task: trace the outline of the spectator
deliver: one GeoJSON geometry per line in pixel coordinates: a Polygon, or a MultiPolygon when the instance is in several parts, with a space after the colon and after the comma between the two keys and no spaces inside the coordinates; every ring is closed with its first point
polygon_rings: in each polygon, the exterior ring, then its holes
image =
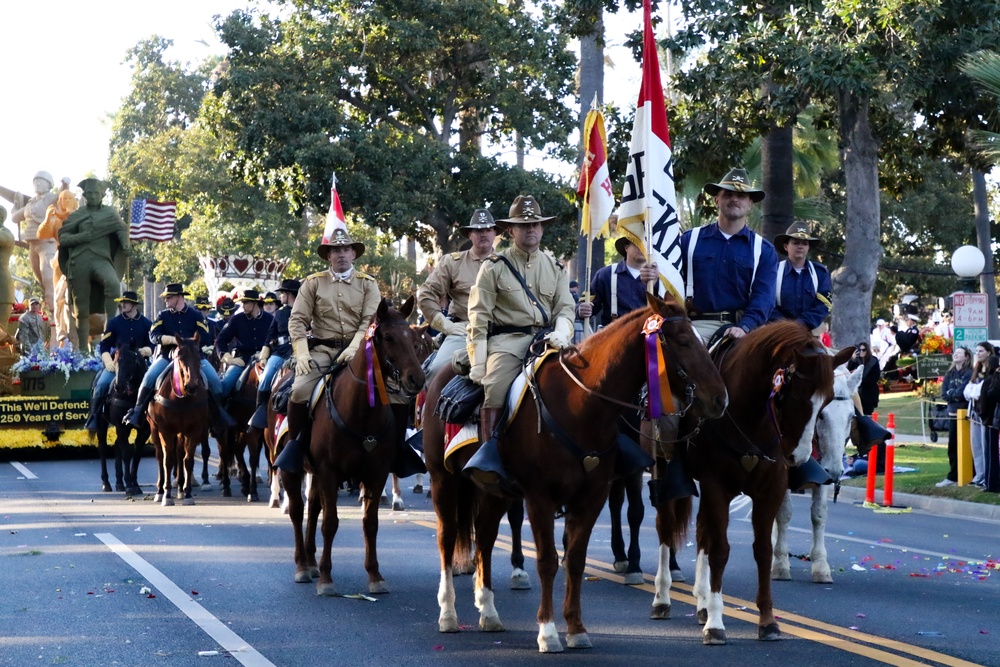
{"type": "Polygon", "coordinates": [[[986,376],[982,385],[979,410],[985,428],[983,433],[984,453],[983,486],[984,490],[996,493],[1000,491],[1000,450],[998,450],[998,434],[1000,434],[1000,407],[1000,356],[993,354],[988,358],[986,368],[986,376]]]}
{"type": "Polygon", "coordinates": [[[967,406],[967,402],[964,396],[964,390],[972,374],[971,362],[972,356],[968,348],[962,347],[954,349],[952,365],[946,373],[941,386],[941,398],[948,403],[949,424],[948,449],[949,471],[945,479],[937,483],[937,488],[957,485],[957,411],[967,406]]]}
{"type": "Polygon", "coordinates": [[[950,313],[943,313],[940,320],[935,321],[935,333],[940,336],[946,339],[951,340],[954,334],[954,330],[950,313]]]}
{"type": "Polygon", "coordinates": [[[974,469],[972,484],[979,486],[984,486],[984,432],[986,428],[979,410],[982,387],[986,372],[988,359],[995,351],[990,343],[984,341],[977,344],[974,359],[972,377],[963,392],[964,397],[968,400],[968,415],[970,422],[970,435],[974,469]]]}
{"type": "Polygon", "coordinates": [[[848,363],[848,369],[852,371],[860,366],[864,368],[858,392],[861,403],[861,410],[864,415],[870,415],[878,405],[879,397],[879,382],[881,378],[881,374],[878,362],[871,354],[868,343],[862,341],[857,344],[855,354],[848,363]]]}
{"type": "Polygon", "coordinates": [[[29,299],[29,310],[21,315],[18,319],[18,329],[15,337],[19,341],[22,351],[27,351],[39,344],[45,344],[45,334],[48,328],[42,317],[40,300],[35,296],[29,299]]]}

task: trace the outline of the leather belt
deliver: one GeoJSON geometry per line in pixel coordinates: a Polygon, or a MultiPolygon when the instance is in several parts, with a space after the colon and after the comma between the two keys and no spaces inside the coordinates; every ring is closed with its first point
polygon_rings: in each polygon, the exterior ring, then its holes
{"type": "Polygon", "coordinates": [[[279,336],[273,340],[274,346],[282,345],[290,343],[290,336],[279,336]]]}
{"type": "Polygon", "coordinates": [[[498,325],[491,327],[487,335],[487,339],[498,335],[511,334],[523,334],[532,335],[540,329],[539,327],[529,326],[498,325]]]}
{"type": "Polygon", "coordinates": [[[309,338],[308,341],[308,348],[311,350],[318,346],[324,346],[339,349],[347,347],[348,343],[341,339],[331,339],[309,338]]]}
{"type": "Polygon", "coordinates": [[[696,315],[692,315],[690,319],[693,321],[717,321],[721,323],[734,323],[738,320],[737,313],[726,311],[721,312],[709,313],[701,313],[696,315]]]}

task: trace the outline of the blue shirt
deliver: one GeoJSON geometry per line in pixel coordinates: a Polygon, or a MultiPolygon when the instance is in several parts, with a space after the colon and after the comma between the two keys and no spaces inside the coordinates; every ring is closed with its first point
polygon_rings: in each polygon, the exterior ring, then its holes
{"type": "Polygon", "coordinates": [[[177,338],[192,338],[197,337],[200,345],[207,339],[209,331],[204,318],[200,312],[186,304],[180,312],[167,309],[160,311],[153,323],[148,337],[154,345],[160,345],[161,336],[168,335],[177,338]]]}
{"type": "MultiPolygon", "coordinates": [[[[736,324],[748,332],[767,322],[775,303],[775,291],[777,256],[773,244],[763,239],[761,253],[755,279],[753,249],[756,234],[746,226],[727,240],[720,231],[717,222],[701,227],[694,253],[693,263],[694,307],[704,313],[744,311],[742,317],[736,324]]],[[[686,278],[691,267],[687,267],[688,247],[691,235],[690,229],[681,236],[682,262],[682,275],[686,278]]]]}
{"type": "Polygon", "coordinates": [[[217,352],[221,354],[228,351],[232,348],[236,355],[247,361],[267,343],[267,334],[273,320],[271,315],[261,310],[257,317],[251,317],[241,311],[232,316],[219,333],[215,343],[217,352]]]}
{"type": "Polygon", "coordinates": [[[290,357],[292,353],[288,328],[288,323],[292,308],[291,306],[285,305],[280,308],[274,313],[272,322],[268,330],[266,337],[266,343],[271,350],[271,354],[286,358],[290,357]],[[279,338],[284,339],[284,342],[278,343],[279,338]]]}
{"type": "Polygon", "coordinates": [[[811,261],[800,271],[796,271],[790,263],[785,261],[781,285],[781,305],[776,305],[770,316],[770,321],[785,319],[797,320],[811,330],[820,325],[830,312],[829,306],[817,297],[817,293],[830,302],[832,288],[829,270],[824,265],[811,261]],[[807,265],[811,263],[816,272],[817,286],[815,287],[807,265]]]}
{"type": "Polygon", "coordinates": [[[633,278],[627,267],[625,260],[621,260],[616,265],[603,267],[597,271],[591,283],[590,291],[594,298],[592,302],[594,316],[600,315],[600,326],[607,326],[612,322],[611,301],[611,286],[612,270],[617,276],[617,316],[623,315],[633,310],[645,307],[647,290],[646,286],[637,276],[633,278]]]}
{"type": "Polygon", "coordinates": [[[107,324],[98,346],[98,354],[108,353],[112,355],[115,349],[131,346],[136,349],[149,346],[149,335],[152,324],[149,319],[140,314],[133,319],[120,314],[112,318],[107,324]]]}

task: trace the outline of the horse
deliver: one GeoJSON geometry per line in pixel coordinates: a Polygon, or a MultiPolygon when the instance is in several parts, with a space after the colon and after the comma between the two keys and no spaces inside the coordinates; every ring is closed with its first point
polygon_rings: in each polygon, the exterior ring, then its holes
{"type": "Polygon", "coordinates": [[[231,497],[230,476],[230,467],[235,463],[241,487],[240,494],[250,502],[260,501],[257,486],[257,474],[262,446],[262,434],[259,429],[251,429],[246,426],[255,411],[257,390],[263,370],[259,364],[252,362],[243,385],[233,394],[227,405],[227,410],[237,425],[226,430],[219,441],[220,464],[219,469],[223,497],[231,497]],[[244,452],[248,452],[248,456],[244,459],[244,452]]]}
{"type": "MultiPolygon", "coordinates": [[[[853,350],[849,348],[831,357],[804,326],[791,320],[767,324],[715,350],[715,361],[725,381],[730,401],[723,418],[705,425],[685,446],[676,450],[691,474],[700,481],[701,496],[697,518],[697,554],[694,590],[697,600],[697,618],[704,624],[703,643],[710,646],[727,643],[723,620],[722,580],[730,549],[727,535],[730,501],[742,492],[752,499],[753,553],[757,567],[758,639],[780,640],[780,630],[774,617],[770,581],[772,554],[771,529],[788,485],[788,466],[803,464],[812,453],[812,438],[818,413],[833,399],[833,368],[847,361],[853,350]]],[[[690,497],[659,501],[656,507],[660,555],[651,617],[669,618],[671,576],[664,557],[668,545],[674,545],[685,535],[692,505],[690,497]]]]}
{"type": "Polygon", "coordinates": [[[149,428],[137,429],[135,443],[129,442],[133,427],[123,422],[123,418],[135,403],[138,390],[148,364],[138,351],[131,347],[124,347],[116,350],[114,358],[117,367],[103,411],[98,417],[97,439],[101,465],[101,475],[104,491],[111,491],[107,467],[108,450],[107,437],[109,425],[115,424],[115,439],[114,448],[116,481],[115,490],[125,492],[126,496],[141,495],[142,491],[137,482],[137,473],[143,450],[149,437],[149,428]]]}
{"type": "MultiPolygon", "coordinates": [[[[547,356],[529,378],[535,400],[525,400],[498,436],[498,449],[505,468],[524,496],[536,546],[538,575],[541,583],[537,644],[541,653],[563,651],[553,618],[553,582],[559,565],[555,545],[554,522],[557,512],[564,514],[568,544],[565,562],[567,581],[563,612],[568,625],[567,646],[587,649],[591,644],[580,616],[580,593],[587,546],[592,528],[604,505],[619,456],[617,420],[624,407],[630,408],[647,376],[646,345],[663,347],[667,361],[662,369],[670,383],[667,392],[683,409],[686,423],[692,419],[720,417],[727,403],[725,384],[693,330],[682,306],[671,297],[665,301],[649,294],[647,307],[628,313],[580,344],[547,356]]],[[[504,629],[494,604],[491,576],[492,552],[500,521],[512,500],[487,495],[458,473],[474,453],[475,446],[464,447],[449,457],[449,468],[444,465],[443,423],[432,411],[452,370],[447,368],[429,386],[424,443],[438,523],[438,537],[441,566],[439,631],[450,632],[459,630],[450,563],[456,546],[469,548],[474,524],[477,566],[475,600],[480,612],[479,627],[492,632],[504,629]]]]}
{"type": "Polygon", "coordinates": [[[356,481],[365,488],[362,523],[365,540],[365,568],[368,574],[368,592],[374,594],[387,593],[389,589],[380,571],[377,556],[378,494],[385,486],[389,471],[405,434],[406,422],[398,417],[407,405],[389,403],[388,392],[414,397],[424,386],[425,377],[415,353],[415,336],[406,320],[415,305],[411,295],[397,312],[386,300],[381,301],[367,329],[364,346],[342,370],[326,378],[326,386],[315,407],[310,437],[305,456],[305,471],[313,475],[308,501],[308,520],[303,532],[303,507],[301,488],[304,473],[281,470],[280,477],[286,492],[294,532],[296,569],[294,579],[298,583],[310,583],[315,566],[315,534],[320,508],[323,512],[323,550],[318,566],[317,595],[337,595],[332,575],[331,549],[339,524],[337,509],[337,492],[344,481],[356,481]]]}
{"type": "MultiPolygon", "coordinates": [[[[833,400],[821,411],[816,423],[816,452],[819,463],[834,480],[839,480],[843,473],[843,459],[855,412],[852,396],[860,385],[863,370],[861,366],[853,372],[847,371],[845,367],[835,371],[833,400]]],[[[825,545],[825,528],[827,520],[828,485],[816,485],[811,490],[812,501],[811,506],[812,544],[810,555],[812,582],[828,584],[833,582],[825,545]]],[[[791,491],[787,491],[774,525],[774,550],[771,574],[773,580],[791,580],[787,539],[787,528],[792,516],[791,491]]]]}
{"type": "Polygon", "coordinates": [[[209,422],[208,390],[200,369],[201,352],[196,339],[178,338],[172,363],[147,410],[147,418],[151,428],[152,440],[157,447],[157,459],[160,464],[155,501],[162,501],[163,506],[172,506],[170,473],[176,469],[177,493],[185,506],[194,504],[191,492],[196,451],[206,434],[209,422]]]}

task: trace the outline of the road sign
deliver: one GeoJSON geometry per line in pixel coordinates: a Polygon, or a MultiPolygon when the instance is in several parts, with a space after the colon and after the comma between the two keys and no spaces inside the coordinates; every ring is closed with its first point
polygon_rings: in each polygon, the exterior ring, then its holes
{"type": "Polygon", "coordinates": [[[930,379],[935,379],[944,375],[950,366],[951,362],[951,355],[939,354],[921,354],[916,357],[916,370],[917,378],[921,380],[930,379]]]}
{"type": "Polygon", "coordinates": [[[988,326],[987,310],[988,311],[986,294],[978,293],[955,293],[954,298],[954,325],[956,329],[956,341],[959,327],[967,327],[983,328],[988,326]]]}
{"type": "Polygon", "coordinates": [[[956,346],[972,348],[982,342],[988,340],[988,328],[984,327],[955,327],[954,332],[954,342],[956,346]]]}

